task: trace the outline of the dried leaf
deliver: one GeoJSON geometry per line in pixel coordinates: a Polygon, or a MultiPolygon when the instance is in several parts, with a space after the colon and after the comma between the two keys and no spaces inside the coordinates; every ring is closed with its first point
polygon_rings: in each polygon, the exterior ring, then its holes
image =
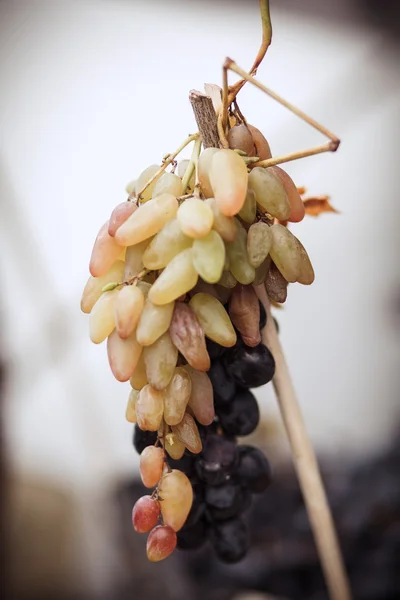
{"type": "Polygon", "coordinates": [[[315,197],[308,198],[303,201],[305,209],[306,214],[311,216],[318,217],[322,213],[327,212],[340,213],[329,203],[329,196],[319,196],[315,197]]]}

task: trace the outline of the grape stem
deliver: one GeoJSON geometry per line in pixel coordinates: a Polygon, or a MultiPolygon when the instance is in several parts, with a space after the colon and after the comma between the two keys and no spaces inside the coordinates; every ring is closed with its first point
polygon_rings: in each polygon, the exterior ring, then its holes
{"type": "Polygon", "coordinates": [[[264,306],[267,314],[267,323],[262,333],[262,341],[270,350],[274,356],[276,367],[273,383],[283,421],[289,441],[293,459],[302,491],[317,548],[330,596],[332,600],[351,600],[351,593],[335,528],[315,454],[307,432],[283,351],[271,313],[270,302],[263,285],[255,286],[256,293],[264,306]]]}
{"type": "MultiPolygon", "coordinates": [[[[200,136],[199,132],[189,135],[182,143],[172,154],[168,154],[163,158],[163,162],[161,166],[157,172],[152,176],[142,188],[136,196],[137,200],[139,201],[143,193],[159,176],[167,167],[170,164],[174,162],[174,160],[187,145],[193,141],[197,140],[200,136]]],[[[129,196],[129,200],[132,198],[129,196]]]]}
{"type": "Polygon", "coordinates": [[[194,171],[196,170],[196,175],[195,182],[197,182],[197,165],[199,156],[201,151],[201,147],[202,141],[201,137],[198,137],[195,142],[192,153],[191,158],[183,176],[182,180],[183,194],[185,194],[191,178],[194,171]]]}

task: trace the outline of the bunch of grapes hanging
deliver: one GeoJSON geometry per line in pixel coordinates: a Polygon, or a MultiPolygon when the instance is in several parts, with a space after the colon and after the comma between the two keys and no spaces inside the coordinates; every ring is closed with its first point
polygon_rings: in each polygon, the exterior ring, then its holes
{"type": "MultiPolygon", "coordinates": [[[[259,422],[258,403],[250,390],[272,381],[275,369],[274,357],[260,339],[268,315],[257,297],[257,286],[264,286],[271,301],[281,303],[286,300],[288,283],[312,284],[315,275],[307,252],[287,224],[302,221],[306,207],[294,182],[277,163],[316,153],[316,149],[284,157],[272,158],[269,143],[259,129],[247,123],[237,105],[236,96],[246,79],[269,93],[254,77],[257,65],[247,74],[228,59],[224,67],[242,75],[244,79],[228,89],[226,81],[215,114],[216,147],[206,147],[200,132],[190,135],[174,153],[165,156],[161,164],[149,166],[128,187],[129,199],[115,207],[96,238],[90,262],[90,275],[81,300],[81,309],[90,315],[90,339],[97,344],[106,340],[110,367],[117,380],[131,385],[125,418],[135,424],[134,444],[140,455],[140,471],[143,483],[151,491],[134,505],[132,518],[135,531],[148,534],[147,553],[151,561],[163,560],[176,548],[197,548],[209,539],[219,559],[234,563],[244,557],[249,545],[244,515],[253,495],[264,491],[270,483],[270,463],[258,448],[239,444],[236,439],[254,432],[259,422]],[[176,157],[190,143],[194,144],[190,160],[175,161],[176,157]]],[[[261,1],[264,31],[270,29],[268,3],[261,1]]],[[[320,151],[333,150],[337,140],[333,137],[320,151]]]]}

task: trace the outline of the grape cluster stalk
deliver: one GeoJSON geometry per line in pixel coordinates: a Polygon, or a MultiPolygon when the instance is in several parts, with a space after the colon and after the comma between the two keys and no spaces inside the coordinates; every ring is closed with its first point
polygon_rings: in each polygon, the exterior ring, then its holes
{"type": "Polygon", "coordinates": [[[286,225],[301,221],[305,214],[304,204],[292,179],[279,166],[253,166],[271,157],[270,145],[259,130],[245,122],[239,111],[230,113],[229,148],[203,147],[200,133],[190,135],[174,153],[166,155],[161,164],[148,166],[127,188],[129,199],[115,207],[95,240],[89,266],[90,276],[82,294],[81,309],[89,315],[90,339],[97,344],[107,340],[108,363],[116,380],[131,383],[125,418],[135,425],[134,444],[140,455],[140,472],[143,483],[150,491],[133,506],[132,520],[135,531],[148,534],[147,553],[150,562],[164,560],[177,546],[182,549],[196,548],[209,539],[219,559],[233,563],[243,558],[250,544],[244,514],[253,494],[264,492],[271,479],[269,462],[259,449],[238,444],[236,440],[253,432],[259,421],[259,408],[251,389],[270,383],[275,371],[275,359],[260,337],[268,318],[254,288],[263,285],[270,299],[279,304],[286,300],[288,283],[312,284],[315,275],[305,248],[286,225]],[[193,143],[191,160],[176,161],[177,154],[189,143],[193,143]]]}

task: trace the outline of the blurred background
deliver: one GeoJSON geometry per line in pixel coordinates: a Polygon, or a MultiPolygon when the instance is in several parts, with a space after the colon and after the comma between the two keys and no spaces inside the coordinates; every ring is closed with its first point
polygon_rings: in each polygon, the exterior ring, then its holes
{"type": "MultiPolygon", "coordinates": [[[[89,342],[87,316],[80,313],[79,300],[88,275],[88,261],[96,233],[115,205],[126,198],[125,185],[147,166],[159,161],[196,128],[187,93],[207,82],[220,83],[222,59],[229,55],[242,67],[249,67],[259,47],[260,25],[257,1],[63,0],[0,0],[0,60],[1,318],[3,478],[7,478],[5,532],[7,539],[4,572],[15,598],[114,598],[152,598],[144,591],[151,575],[169,572],[163,598],[185,598],[195,578],[184,559],[174,558],[163,567],[144,564],[143,541],[133,540],[129,513],[136,489],[123,487],[137,476],[138,458],[131,444],[132,427],[124,417],[129,384],[118,384],[110,374],[104,345],[97,347],[89,342]]],[[[312,195],[328,194],[339,215],[327,214],[294,226],[313,260],[317,279],[312,287],[292,286],[284,309],[277,312],[282,339],[309,432],[322,460],[335,475],[331,499],[342,506],[354,491],[349,470],[361,463],[373,465],[374,476],[366,474],[361,500],[374,485],[381,458],[399,430],[400,310],[398,164],[400,89],[398,36],[400,19],[399,2],[363,0],[271,0],[274,40],[257,77],[337,134],[343,142],[337,155],[322,155],[287,164],[287,172],[312,195]]],[[[266,134],[275,155],[323,143],[320,135],[256,89],[248,86],[240,94],[240,106],[246,117],[266,134]]],[[[256,390],[264,418],[258,441],[267,445],[277,464],[285,463],[287,448],[271,388],[256,390]]],[[[218,573],[218,600],[244,589],[274,592],[273,585],[233,581],[230,569],[218,573]]],[[[303,530],[315,564],[316,558],[306,520],[294,522],[292,507],[281,508],[291,528],[278,535],[298,536],[303,530]]],[[[299,496],[296,484],[282,466],[286,479],[272,491],[277,513],[281,498],[299,496]]],[[[381,493],[398,507],[400,474],[381,493]]],[[[270,559],[267,547],[257,558],[259,566],[270,559]]],[[[398,447],[389,459],[400,471],[398,447]]],[[[388,590],[369,598],[392,598],[388,590]]],[[[306,553],[302,546],[293,563],[306,553]]],[[[351,511],[359,512],[355,499],[351,511]]]]}

